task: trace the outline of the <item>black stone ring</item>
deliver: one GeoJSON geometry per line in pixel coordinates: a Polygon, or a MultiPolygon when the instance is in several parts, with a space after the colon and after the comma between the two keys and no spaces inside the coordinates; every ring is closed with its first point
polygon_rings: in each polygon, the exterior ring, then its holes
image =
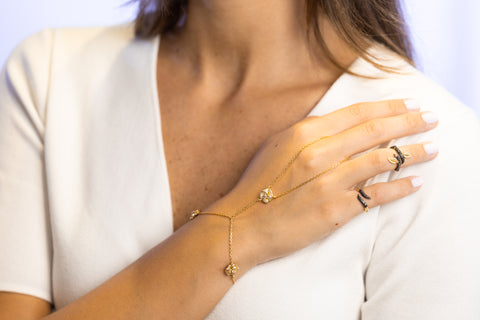
{"type": "Polygon", "coordinates": [[[372,198],[369,196],[360,188],[359,190],[358,188],[358,191],[361,195],[363,197],[370,200],[372,198]]]}
{"type": "Polygon", "coordinates": [[[401,165],[405,163],[405,159],[408,158],[410,158],[412,156],[408,153],[404,153],[395,145],[394,145],[389,148],[393,149],[398,154],[394,155],[394,158],[388,158],[389,162],[396,165],[395,171],[399,171],[401,165]]]}
{"type": "Polygon", "coordinates": [[[368,204],[367,204],[364,198],[371,199],[371,197],[366,194],[362,189],[358,189],[359,194],[357,196],[358,201],[362,204],[363,207],[365,212],[368,212],[369,210],[368,204]],[[365,197],[363,198],[361,197],[365,197]]]}
{"type": "Polygon", "coordinates": [[[394,145],[389,148],[393,149],[397,152],[398,156],[401,159],[397,159],[402,164],[405,163],[405,156],[399,148],[395,145],[394,145]]]}

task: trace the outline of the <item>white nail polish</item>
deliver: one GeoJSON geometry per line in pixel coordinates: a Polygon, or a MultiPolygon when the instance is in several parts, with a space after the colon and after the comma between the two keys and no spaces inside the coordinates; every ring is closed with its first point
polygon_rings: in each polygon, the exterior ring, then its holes
{"type": "Polygon", "coordinates": [[[415,99],[409,98],[404,100],[404,103],[407,108],[407,109],[412,110],[417,110],[421,108],[420,103],[415,99]]]}
{"type": "Polygon", "coordinates": [[[431,112],[423,112],[422,115],[423,120],[428,124],[432,124],[438,122],[438,117],[435,113],[431,112]]]}
{"type": "Polygon", "coordinates": [[[422,177],[415,177],[411,178],[411,180],[412,186],[416,188],[422,185],[423,185],[424,181],[422,177]]]}
{"type": "Polygon", "coordinates": [[[424,149],[426,153],[430,155],[438,153],[439,149],[439,146],[436,144],[432,142],[427,143],[423,144],[424,149]]]}

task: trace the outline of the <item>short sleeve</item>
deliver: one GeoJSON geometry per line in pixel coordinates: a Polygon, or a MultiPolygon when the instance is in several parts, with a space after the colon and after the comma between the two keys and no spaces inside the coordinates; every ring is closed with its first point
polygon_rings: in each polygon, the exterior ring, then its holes
{"type": "Polygon", "coordinates": [[[52,251],[47,195],[47,187],[44,160],[44,146],[45,114],[50,70],[53,30],[45,29],[26,38],[17,45],[3,66],[0,75],[0,291],[15,292],[35,296],[52,303],[51,269],[52,251]]]}
{"type": "Polygon", "coordinates": [[[480,169],[478,161],[480,157],[480,127],[474,112],[461,105],[462,111],[451,115],[450,119],[441,119],[436,133],[428,137],[440,145],[440,152],[435,160],[420,165],[403,168],[403,176],[418,174],[423,176],[425,183],[418,192],[400,200],[381,207],[379,212],[376,238],[369,266],[365,276],[366,300],[362,308],[362,320],[390,320],[447,319],[480,320],[480,169]]]}

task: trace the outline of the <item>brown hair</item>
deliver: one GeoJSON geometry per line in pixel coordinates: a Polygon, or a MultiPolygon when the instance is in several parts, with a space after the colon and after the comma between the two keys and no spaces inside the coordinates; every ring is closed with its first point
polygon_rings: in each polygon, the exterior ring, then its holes
{"type": "MultiPolygon", "coordinates": [[[[368,49],[373,41],[384,45],[413,65],[412,48],[403,16],[399,0],[306,0],[306,20],[309,27],[309,32],[313,32],[316,40],[328,59],[336,66],[345,71],[347,67],[340,64],[330,52],[324,40],[319,23],[318,16],[322,14],[328,18],[342,39],[361,57],[383,70],[394,71],[390,68],[376,63],[368,53],[368,49]]],[[[188,0],[131,0],[127,3],[138,3],[138,12],[135,22],[135,35],[140,38],[149,38],[172,30],[180,20],[188,5],[188,0]]]]}

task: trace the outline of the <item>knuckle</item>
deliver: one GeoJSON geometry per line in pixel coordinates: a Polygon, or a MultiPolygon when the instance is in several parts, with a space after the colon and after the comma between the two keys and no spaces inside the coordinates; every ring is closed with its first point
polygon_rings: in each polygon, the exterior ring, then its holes
{"type": "Polygon", "coordinates": [[[407,127],[408,128],[414,128],[418,126],[419,124],[419,122],[417,116],[413,114],[409,114],[405,115],[405,120],[404,120],[407,127]]]}
{"type": "Polygon", "coordinates": [[[410,153],[412,160],[410,161],[421,161],[425,160],[430,156],[427,153],[423,143],[414,147],[409,148],[407,152],[410,153]]]}
{"type": "Polygon", "coordinates": [[[370,190],[369,191],[369,195],[374,202],[380,204],[382,204],[386,202],[386,196],[385,192],[381,192],[378,187],[377,188],[373,188],[370,190]]]}
{"type": "Polygon", "coordinates": [[[301,143],[305,143],[308,141],[308,137],[311,136],[311,124],[307,122],[300,122],[292,126],[293,136],[296,138],[294,139],[298,141],[301,143]]]}
{"type": "Polygon", "coordinates": [[[365,114],[364,107],[363,108],[362,104],[355,104],[353,105],[352,105],[347,109],[351,116],[355,117],[353,118],[358,118],[363,119],[365,118],[365,114]]]}
{"type": "Polygon", "coordinates": [[[390,100],[388,101],[387,102],[387,107],[392,114],[397,114],[402,111],[403,107],[403,103],[399,103],[401,102],[398,100],[390,100]]]}
{"type": "Polygon", "coordinates": [[[384,130],[383,126],[381,122],[377,120],[371,120],[364,124],[363,126],[365,133],[369,136],[375,137],[379,137],[383,135],[384,130]]]}
{"type": "Polygon", "coordinates": [[[321,156],[320,151],[314,148],[307,148],[302,151],[302,156],[299,158],[302,159],[302,165],[305,170],[309,172],[316,169],[318,166],[319,159],[321,159],[321,156]]]}
{"type": "Polygon", "coordinates": [[[384,150],[375,150],[370,153],[370,161],[373,165],[375,167],[381,169],[385,167],[386,161],[385,154],[384,150]]]}
{"type": "Polygon", "coordinates": [[[376,167],[380,166],[383,161],[383,154],[378,151],[380,150],[375,150],[370,153],[370,162],[376,167]]]}
{"type": "Polygon", "coordinates": [[[313,124],[314,122],[315,124],[320,117],[321,116],[314,115],[310,115],[295,123],[292,127],[295,128],[301,128],[305,126],[307,127],[311,127],[313,124]]]}
{"type": "Polygon", "coordinates": [[[398,193],[398,197],[404,197],[413,192],[415,188],[412,183],[410,179],[406,178],[408,179],[403,179],[397,189],[399,194],[398,193]]]}
{"type": "Polygon", "coordinates": [[[329,186],[333,185],[332,184],[328,177],[328,175],[326,176],[322,176],[316,179],[317,181],[316,185],[315,186],[315,190],[316,194],[323,194],[329,191],[329,186]]]}

